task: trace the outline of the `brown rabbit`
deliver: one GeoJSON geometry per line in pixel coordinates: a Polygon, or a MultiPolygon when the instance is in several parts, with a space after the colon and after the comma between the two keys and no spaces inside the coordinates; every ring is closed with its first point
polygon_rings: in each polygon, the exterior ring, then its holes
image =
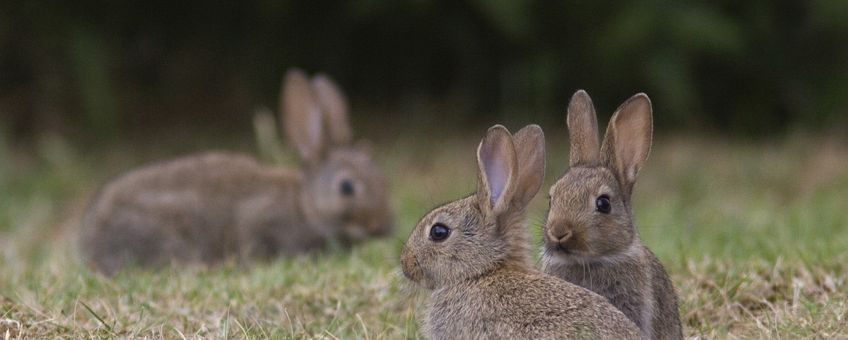
{"type": "Polygon", "coordinates": [[[213,263],[229,257],[244,258],[253,257],[266,258],[278,255],[291,255],[322,248],[331,243],[347,244],[391,232],[393,218],[387,195],[387,183],[382,171],[375,163],[368,148],[351,143],[352,135],[348,121],[347,102],[337,86],[325,75],[317,75],[310,81],[302,71],[293,68],[285,75],[281,98],[282,119],[286,136],[299,152],[302,165],[300,170],[264,166],[249,156],[216,152],[201,154],[143,167],[123,175],[102,188],[88,210],[83,222],[82,249],[89,263],[105,273],[112,273],[126,265],[155,266],[171,263],[213,263]]]}
{"type": "Polygon", "coordinates": [[[544,245],[542,263],[545,272],[591,290],[605,297],[640,327],[646,339],[681,339],[682,335],[676,295],[672,283],[660,262],[652,252],[642,244],[632,218],[631,193],[639,170],[649,154],[652,136],[652,112],[650,100],[645,94],[637,94],[622,104],[612,116],[602,145],[599,145],[597,118],[591,100],[586,92],[581,90],[574,94],[569,105],[567,121],[571,141],[570,169],[550,189],[551,205],[543,230],[544,245]]]}
{"type": "Polygon", "coordinates": [[[535,125],[524,127],[513,138],[503,126],[497,125],[489,129],[477,150],[478,174],[478,191],[470,196],[441,206],[428,213],[413,230],[402,252],[401,263],[404,275],[410,280],[432,291],[423,326],[424,333],[432,339],[549,338],[583,338],[638,339],[640,335],[637,327],[604,298],[585,289],[542,273],[533,268],[529,254],[527,232],[524,220],[526,207],[539,190],[544,177],[544,137],[541,129],[535,125]]]}

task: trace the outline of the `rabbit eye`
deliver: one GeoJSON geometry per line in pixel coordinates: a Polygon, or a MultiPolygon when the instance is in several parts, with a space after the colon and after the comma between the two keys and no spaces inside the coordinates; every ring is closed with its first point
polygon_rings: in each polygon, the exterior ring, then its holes
{"type": "Polygon", "coordinates": [[[429,237],[432,241],[436,242],[440,242],[445,240],[450,234],[450,229],[445,225],[441,223],[435,223],[431,228],[429,233],[429,237]]]}
{"type": "Polygon", "coordinates": [[[611,210],[611,204],[609,196],[605,195],[602,195],[596,199],[596,209],[597,211],[605,214],[609,214],[611,210]]]}
{"type": "Polygon", "coordinates": [[[355,191],[353,183],[352,184],[350,180],[342,180],[340,184],[340,191],[343,196],[351,196],[353,195],[355,191]]]}

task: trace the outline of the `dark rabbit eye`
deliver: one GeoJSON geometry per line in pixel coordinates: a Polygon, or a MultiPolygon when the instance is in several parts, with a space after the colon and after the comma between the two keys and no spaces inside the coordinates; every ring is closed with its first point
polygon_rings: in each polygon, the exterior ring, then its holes
{"type": "Polygon", "coordinates": [[[353,182],[352,184],[350,180],[342,180],[340,184],[340,191],[342,195],[347,196],[351,196],[353,195],[355,190],[354,187],[353,182]]]}
{"type": "Polygon", "coordinates": [[[430,230],[429,237],[432,241],[439,242],[444,241],[450,234],[450,229],[445,225],[441,223],[437,223],[432,226],[430,230]]]}
{"type": "Polygon", "coordinates": [[[602,195],[596,199],[596,209],[597,211],[605,214],[609,214],[611,210],[611,205],[610,198],[606,195],[602,195]]]}

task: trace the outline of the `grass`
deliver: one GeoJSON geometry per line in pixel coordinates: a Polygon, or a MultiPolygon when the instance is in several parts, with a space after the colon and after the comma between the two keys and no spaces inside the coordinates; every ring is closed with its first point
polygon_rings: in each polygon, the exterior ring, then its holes
{"type": "MultiPolygon", "coordinates": [[[[420,338],[416,317],[425,302],[425,294],[409,286],[398,273],[398,250],[418,218],[433,206],[474,190],[474,138],[440,140],[409,137],[383,144],[380,153],[392,178],[399,227],[393,237],[364,244],[349,251],[337,251],[240,267],[232,263],[212,268],[171,268],[158,271],[129,270],[109,279],[90,272],[78,259],[75,239],[79,217],[94,189],[111,176],[144,161],[172,155],[165,151],[134,157],[118,148],[83,152],[58,137],[44,137],[32,150],[22,151],[0,143],[0,279],[0,338],[162,337],[167,338],[420,338]]],[[[848,215],[845,210],[848,187],[848,149],[837,139],[796,136],[761,142],[723,141],[711,138],[660,136],[636,187],[635,214],[643,239],[664,262],[679,292],[686,336],[700,338],[848,338],[848,215]]],[[[549,135],[548,179],[550,183],[565,170],[568,143],[553,130],[549,135]]],[[[531,230],[536,236],[546,205],[540,194],[530,211],[531,230]]]]}

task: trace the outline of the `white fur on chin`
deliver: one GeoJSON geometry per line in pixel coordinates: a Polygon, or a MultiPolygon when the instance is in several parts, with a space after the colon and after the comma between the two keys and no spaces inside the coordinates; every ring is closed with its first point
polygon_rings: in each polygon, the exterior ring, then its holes
{"type": "Polygon", "coordinates": [[[557,266],[586,265],[612,263],[616,263],[626,259],[642,256],[642,250],[635,238],[627,249],[621,252],[602,256],[589,256],[578,254],[566,254],[560,251],[548,252],[544,249],[542,251],[543,266],[557,266]]]}

